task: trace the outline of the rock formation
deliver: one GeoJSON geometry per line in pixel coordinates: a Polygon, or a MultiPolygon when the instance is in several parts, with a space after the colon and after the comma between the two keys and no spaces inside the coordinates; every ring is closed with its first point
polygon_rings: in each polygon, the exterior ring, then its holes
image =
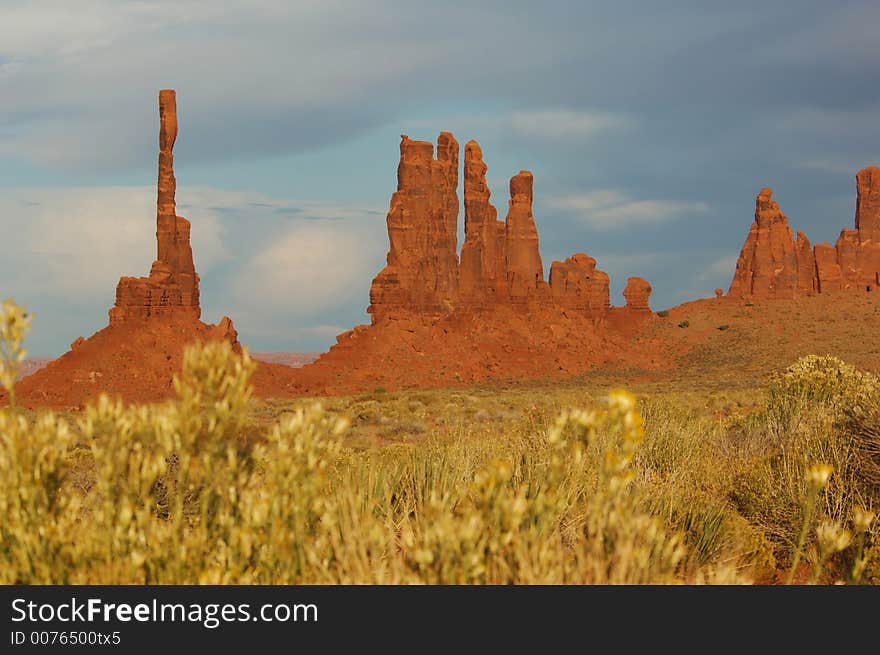
{"type": "Polygon", "coordinates": [[[477,305],[506,296],[507,284],[505,251],[506,223],[497,219],[497,210],[490,202],[491,193],[486,182],[487,166],[484,162],[480,145],[472,139],[465,146],[464,169],[465,238],[461,253],[460,274],[460,294],[462,303],[470,306],[477,305]]]}
{"type": "Polygon", "coordinates": [[[795,250],[797,269],[796,293],[799,295],[807,295],[811,294],[817,290],[816,273],[816,259],[809,240],[803,231],[798,230],[795,245],[795,250]]]}
{"type": "MultiPolygon", "coordinates": [[[[156,231],[157,255],[148,278],[122,277],[117,285],[115,306],[109,311],[110,325],[86,339],[80,337],[73,342],[69,351],[21,382],[17,392],[26,406],[49,405],[76,407],[104,392],[123,397],[127,400],[148,401],[161,399],[173,392],[172,377],[180,369],[185,346],[195,341],[227,340],[237,352],[241,351],[234,325],[226,316],[215,326],[200,321],[199,278],[195,270],[190,242],[190,222],[176,215],[175,194],[176,189],[172,152],[178,130],[175,91],[164,90],[159,93],[160,127],[156,231]]],[[[258,370],[263,379],[279,377],[269,364],[261,364],[258,370]]]]}
{"type": "Polygon", "coordinates": [[[841,241],[844,237],[843,231],[837,247],[843,275],[848,284],[858,289],[878,284],[877,280],[880,279],[880,167],[869,167],[860,171],[856,176],[857,190],[857,198],[855,218],[855,232],[857,236],[857,245],[851,245],[852,238],[845,239],[850,242],[849,250],[856,250],[855,257],[842,256],[841,241]]]}
{"type": "Polygon", "coordinates": [[[111,325],[134,319],[146,319],[154,317],[180,317],[197,320],[200,316],[199,293],[199,278],[195,270],[190,242],[190,224],[188,220],[177,215],[175,202],[176,182],[173,169],[173,149],[178,132],[176,95],[174,90],[162,90],[159,94],[160,127],[159,143],[157,210],[157,257],[152,265],[149,278],[122,277],[117,285],[115,306],[109,312],[111,325]]]}
{"type": "Polygon", "coordinates": [[[757,198],[755,219],[741,252],[729,293],[733,297],[757,299],[792,298],[800,296],[849,289],[857,291],[871,290],[880,275],[880,168],[868,167],[856,174],[857,197],[854,229],[843,229],[834,246],[824,243],[817,244],[812,248],[806,235],[799,230],[794,243],[787,219],[773,199],[771,189],[762,189],[757,198]]]}
{"type": "Polygon", "coordinates": [[[645,279],[638,277],[629,277],[624,292],[624,296],[626,300],[626,309],[633,310],[639,312],[650,312],[649,299],[652,289],[651,285],[645,279]]]}
{"type": "Polygon", "coordinates": [[[550,274],[550,288],[554,302],[562,307],[583,312],[594,318],[602,318],[610,306],[610,297],[609,293],[610,279],[606,272],[596,269],[596,259],[582,253],[578,253],[562,262],[552,262],[550,274]]]}
{"type": "Polygon", "coordinates": [[[537,228],[532,210],[534,181],[532,172],[522,170],[510,179],[510,198],[506,220],[499,222],[486,179],[487,167],[479,144],[472,140],[465,144],[463,174],[465,218],[465,236],[459,263],[455,253],[457,210],[457,143],[451,134],[443,131],[437,142],[438,159],[434,160],[432,143],[402,137],[397,190],[393,195],[387,219],[390,247],[385,268],[372,281],[369,310],[374,324],[386,318],[424,315],[443,316],[459,311],[482,311],[501,306],[527,311],[550,305],[577,311],[592,319],[600,319],[609,308],[609,276],[596,268],[596,260],[581,253],[551,265],[550,282],[545,281],[537,228]]]}
{"type": "Polygon", "coordinates": [[[798,264],[793,236],[786,217],[772,197],[772,189],[762,188],[756,199],[755,218],[740,254],[734,277],[728,294],[735,297],[752,297],[758,299],[795,296],[798,285],[798,264]]]}
{"type": "Polygon", "coordinates": [[[815,246],[814,253],[817,274],[816,278],[817,290],[820,293],[839,290],[843,288],[843,280],[840,266],[838,262],[837,253],[836,249],[826,243],[820,243],[815,246]]]}
{"type": "Polygon", "coordinates": [[[405,134],[401,137],[397,192],[393,194],[387,220],[390,247],[386,265],[373,281],[370,292],[370,311],[374,320],[399,310],[415,311],[421,313],[437,313],[449,308],[457,293],[458,282],[457,231],[458,207],[458,144],[450,133],[442,132],[438,140],[438,158],[434,160],[434,150],[431,142],[410,140],[405,134]]]}
{"type": "Polygon", "coordinates": [[[880,167],[868,167],[858,172],[856,177],[857,189],[857,199],[855,219],[855,228],[858,232],[860,243],[871,241],[876,244],[880,244],[880,167]]]}
{"type": "Polygon", "coordinates": [[[532,211],[533,193],[533,174],[528,171],[521,171],[510,179],[510,196],[505,235],[505,254],[508,291],[512,300],[520,300],[547,295],[547,286],[544,280],[543,266],[539,250],[539,239],[532,211]]]}

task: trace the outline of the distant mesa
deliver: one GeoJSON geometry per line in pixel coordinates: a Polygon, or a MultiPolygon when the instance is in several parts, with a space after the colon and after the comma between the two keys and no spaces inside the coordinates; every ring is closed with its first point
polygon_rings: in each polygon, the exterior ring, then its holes
{"type": "Polygon", "coordinates": [[[867,167],[856,175],[857,198],[854,229],[842,229],[834,247],[824,242],[811,247],[808,237],[800,230],[794,238],[787,218],[773,198],[771,188],[762,189],[756,199],[755,219],[741,251],[728,295],[735,298],[766,299],[792,298],[841,290],[870,291],[880,283],[880,167],[867,167]]]}

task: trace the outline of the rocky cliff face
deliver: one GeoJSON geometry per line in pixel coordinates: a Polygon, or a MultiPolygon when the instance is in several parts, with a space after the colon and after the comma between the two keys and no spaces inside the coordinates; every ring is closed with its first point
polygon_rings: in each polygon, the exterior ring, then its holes
{"type": "Polygon", "coordinates": [[[859,172],[856,177],[857,189],[857,200],[855,220],[855,228],[859,234],[860,243],[871,241],[875,244],[880,244],[880,167],[867,167],[859,172]]]}
{"type": "MultiPolygon", "coordinates": [[[[860,171],[856,176],[857,190],[857,199],[855,219],[855,232],[857,236],[857,246],[849,245],[849,250],[855,250],[855,257],[841,263],[842,272],[847,282],[857,288],[864,286],[877,285],[880,278],[880,167],[869,167],[860,171]]],[[[840,244],[837,251],[841,252],[840,244]]]]}
{"type": "Polygon", "coordinates": [[[397,192],[393,194],[387,220],[390,247],[386,265],[373,281],[370,293],[370,312],[375,320],[403,309],[423,313],[441,312],[450,308],[458,289],[457,225],[458,213],[458,143],[450,133],[444,131],[438,139],[438,158],[434,159],[434,147],[430,142],[410,140],[405,134],[401,137],[397,192]]]}
{"type": "Polygon", "coordinates": [[[648,281],[639,277],[629,277],[624,292],[624,296],[626,300],[626,309],[633,310],[639,312],[650,312],[649,300],[652,288],[648,281]]]}
{"type": "Polygon", "coordinates": [[[487,166],[484,162],[481,148],[476,141],[471,140],[465,146],[464,172],[465,238],[461,253],[460,272],[460,303],[472,306],[505,297],[507,293],[506,262],[506,223],[497,219],[497,210],[490,202],[491,193],[486,181],[487,166]]]}
{"type": "Polygon", "coordinates": [[[510,179],[508,212],[505,221],[499,221],[486,180],[487,167],[479,144],[475,140],[465,144],[463,174],[465,218],[465,237],[459,262],[456,251],[458,145],[451,133],[443,132],[438,139],[436,160],[432,143],[402,137],[397,190],[393,195],[387,219],[390,247],[385,268],[372,281],[369,310],[374,324],[386,318],[424,315],[443,316],[459,311],[483,311],[498,307],[513,307],[529,311],[552,305],[600,319],[609,308],[609,276],[596,268],[596,260],[581,253],[551,266],[550,285],[545,279],[537,229],[533,212],[534,176],[524,169],[510,179]]]}
{"type": "Polygon", "coordinates": [[[596,319],[602,318],[610,307],[610,296],[609,291],[610,279],[607,273],[597,269],[596,259],[582,253],[578,253],[562,262],[553,262],[550,273],[550,287],[554,302],[564,308],[582,312],[596,319]]]}
{"type": "Polygon", "coordinates": [[[880,274],[880,168],[870,167],[859,172],[856,177],[857,193],[855,229],[843,229],[834,246],[822,242],[811,249],[809,240],[804,233],[799,231],[794,242],[787,219],[773,199],[771,189],[762,189],[757,198],[755,219],[740,254],[729,293],[731,297],[757,299],[792,298],[800,296],[849,289],[856,291],[869,290],[877,285],[880,274]]]}
{"type": "Polygon", "coordinates": [[[735,275],[729,291],[730,296],[751,297],[761,299],[773,297],[795,297],[798,285],[798,272],[797,255],[792,233],[787,218],[772,196],[772,188],[763,188],[756,198],[755,218],[738,260],[735,275]]]}
{"type": "Polygon", "coordinates": [[[149,277],[122,277],[117,285],[115,306],[109,312],[111,325],[134,319],[146,319],[156,317],[181,317],[195,319],[200,318],[199,291],[199,277],[195,270],[190,242],[190,224],[188,220],[176,215],[176,181],[173,168],[173,149],[178,132],[176,95],[174,90],[161,90],[159,96],[160,127],[159,144],[157,209],[157,257],[152,265],[149,277]]]}
{"type": "Polygon", "coordinates": [[[505,235],[505,254],[508,292],[512,301],[520,301],[532,298],[546,298],[549,292],[543,274],[543,265],[540,254],[538,234],[532,210],[534,180],[531,172],[522,170],[510,179],[510,196],[505,235]]]}

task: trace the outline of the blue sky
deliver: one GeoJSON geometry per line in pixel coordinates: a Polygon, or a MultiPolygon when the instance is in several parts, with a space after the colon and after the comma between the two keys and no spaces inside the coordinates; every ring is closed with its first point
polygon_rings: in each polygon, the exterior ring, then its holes
{"type": "Polygon", "coordinates": [[[508,178],[522,168],[535,172],[535,211],[545,266],[578,251],[588,252],[612,277],[612,302],[620,305],[627,276],[644,276],[654,284],[653,307],[659,309],[727,287],[761,187],[770,185],[795,229],[804,229],[814,242],[830,240],[853,222],[856,170],[880,162],[880,49],[880,4],[867,2],[631,2],[350,2],[339,0],[220,2],[185,0],[0,2],[0,298],[15,297],[37,315],[29,343],[32,355],[59,355],[73,339],[104,327],[119,276],[147,274],[153,255],[159,88],[177,88],[180,132],[175,151],[179,213],[192,221],[196,266],[202,278],[203,319],[213,322],[227,313],[254,350],[322,350],[350,326],[365,322],[370,280],[385,262],[385,214],[395,185],[399,135],[434,140],[441,130],[452,130],[461,144],[475,137],[483,147],[494,204],[505,216],[508,178]]]}

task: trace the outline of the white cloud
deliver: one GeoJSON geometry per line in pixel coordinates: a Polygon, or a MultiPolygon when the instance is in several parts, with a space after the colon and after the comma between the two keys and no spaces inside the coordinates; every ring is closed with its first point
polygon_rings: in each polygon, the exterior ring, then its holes
{"type": "Polygon", "coordinates": [[[663,200],[644,200],[634,199],[624,192],[616,189],[601,189],[594,191],[551,198],[546,201],[548,207],[577,215],[585,223],[598,229],[610,229],[626,227],[638,224],[656,224],[678,219],[684,215],[709,211],[708,206],[703,202],[663,200]]]}
{"type": "Polygon", "coordinates": [[[372,278],[381,266],[381,260],[388,243],[383,230],[379,231],[376,224],[366,221],[361,217],[329,220],[297,220],[244,262],[230,285],[230,301],[243,322],[260,321],[270,317],[299,321],[317,317],[329,310],[357,302],[365,307],[367,303],[365,292],[372,278]]]}
{"type": "Polygon", "coordinates": [[[235,326],[241,338],[246,342],[250,339],[257,339],[275,344],[272,348],[279,347],[287,351],[303,350],[302,346],[296,345],[301,343],[320,344],[306,347],[311,348],[326,349],[336,341],[335,337],[353,328],[353,324],[348,325],[295,323],[280,321],[271,323],[246,316],[242,316],[235,319],[235,326]],[[247,326],[246,332],[242,326],[247,326]]]}
{"type": "MultiPolygon", "coordinates": [[[[69,188],[21,188],[6,190],[0,196],[0,228],[10,248],[29,263],[26,275],[0,267],[0,277],[13,282],[4,284],[6,293],[24,296],[35,293],[105,301],[112,305],[113,291],[120,275],[146,276],[156,255],[155,234],[155,189],[151,187],[73,187],[69,188]]],[[[193,223],[192,238],[197,270],[203,275],[226,256],[223,240],[223,228],[217,216],[209,210],[201,209],[189,217],[193,223]]]]}
{"type": "MultiPolygon", "coordinates": [[[[383,210],[374,207],[334,204],[278,198],[253,192],[194,187],[178,191],[178,213],[191,220],[195,266],[201,277],[203,319],[215,322],[223,313],[232,317],[244,342],[266,339],[293,347],[322,347],[353,323],[365,321],[369,284],[383,264],[387,243],[383,210]]],[[[0,196],[0,233],[3,237],[4,256],[0,258],[0,298],[13,297],[39,316],[29,340],[36,353],[57,354],[60,346],[79,334],[87,335],[106,324],[106,310],[113,305],[116,282],[122,276],[146,276],[155,255],[155,189],[150,187],[7,188],[0,196]]]]}

